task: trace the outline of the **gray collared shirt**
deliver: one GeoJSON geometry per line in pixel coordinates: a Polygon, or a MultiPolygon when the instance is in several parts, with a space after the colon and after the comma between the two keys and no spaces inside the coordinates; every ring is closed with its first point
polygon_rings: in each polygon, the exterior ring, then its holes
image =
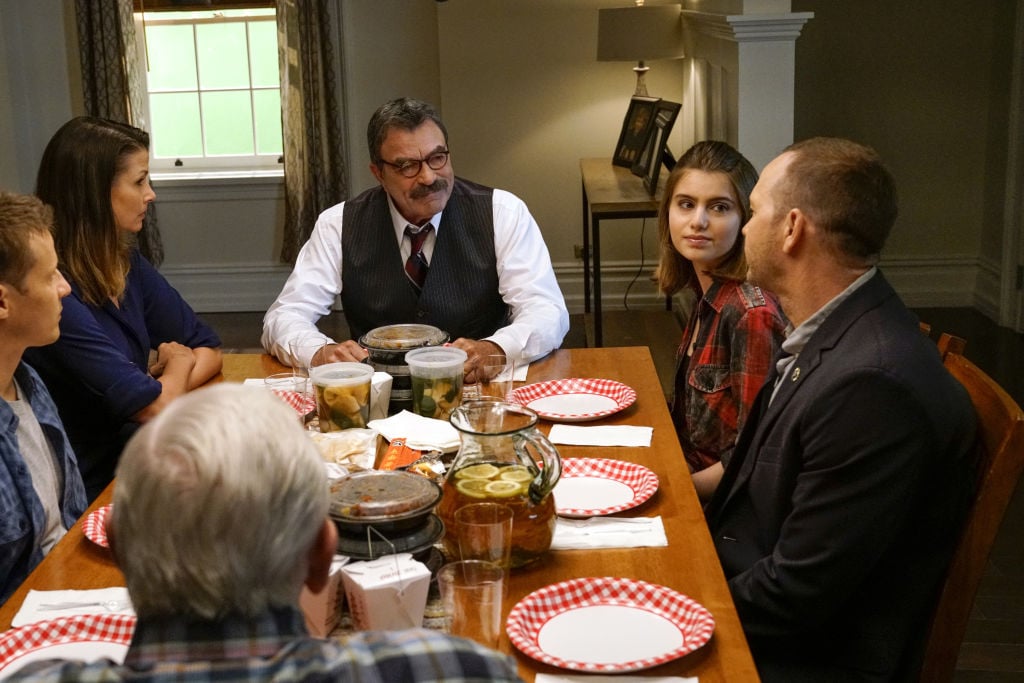
{"type": "Polygon", "coordinates": [[[782,378],[786,376],[797,360],[799,355],[810,339],[832,312],[858,289],[873,277],[877,271],[877,267],[873,266],[849,285],[849,286],[819,309],[797,328],[789,327],[786,332],[786,338],[781,345],[782,356],[776,362],[777,375],[770,403],[775,397],[781,384],[782,378]]]}

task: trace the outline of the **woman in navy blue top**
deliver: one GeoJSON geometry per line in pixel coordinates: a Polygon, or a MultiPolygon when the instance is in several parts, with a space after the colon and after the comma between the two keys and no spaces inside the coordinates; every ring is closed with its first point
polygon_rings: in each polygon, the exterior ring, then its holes
{"type": "Polygon", "coordinates": [[[220,340],[211,328],[203,323],[179,294],[139,252],[134,239],[155,196],[149,182],[148,134],[132,126],[92,117],[76,117],[61,127],[47,145],[39,169],[36,194],[55,209],[55,244],[61,269],[73,290],[64,300],[59,341],[49,346],[27,351],[26,358],[38,371],[52,394],[79,462],[89,499],[94,498],[112,479],[121,450],[138,425],[158,414],[172,399],[208,381],[221,370],[220,340]]]}

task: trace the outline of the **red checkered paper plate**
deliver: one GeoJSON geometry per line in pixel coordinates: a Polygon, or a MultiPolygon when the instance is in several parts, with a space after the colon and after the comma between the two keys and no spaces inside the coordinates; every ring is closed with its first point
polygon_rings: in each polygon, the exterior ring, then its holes
{"type": "Polygon", "coordinates": [[[65,659],[89,661],[105,657],[119,663],[123,661],[134,630],[136,619],[135,615],[97,614],[67,616],[48,621],[38,622],[12,629],[0,634],[0,678],[4,678],[31,662],[47,659],[65,659]]]}
{"type": "Polygon", "coordinates": [[[315,399],[310,398],[305,396],[299,392],[281,389],[272,389],[273,393],[275,394],[298,412],[301,417],[317,409],[315,399]]]}
{"type": "Polygon", "coordinates": [[[656,474],[644,466],[629,462],[595,458],[567,458],[562,461],[562,474],[554,490],[557,514],[564,517],[590,517],[610,514],[633,508],[647,501],[658,489],[659,481],[656,474]]]}
{"type": "Polygon", "coordinates": [[[594,420],[620,411],[632,405],[636,399],[636,392],[628,386],[617,381],[602,379],[569,378],[531,384],[512,390],[512,396],[517,402],[535,411],[543,418],[557,422],[580,422],[594,420]]]}
{"type": "Polygon", "coordinates": [[[714,631],[714,621],[707,609],[688,597],[662,586],[632,579],[604,577],[575,579],[547,586],[528,595],[513,607],[506,622],[506,629],[511,642],[523,653],[543,663],[566,669],[589,672],[627,672],[647,669],[684,656],[706,644],[714,631]]]}
{"type": "Polygon", "coordinates": [[[107,548],[109,547],[106,531],[106,523],[113,505],[108,504],[97,509],[87,515],[83,523],[83,534],[91,541],[102,547],[107,548]]]}

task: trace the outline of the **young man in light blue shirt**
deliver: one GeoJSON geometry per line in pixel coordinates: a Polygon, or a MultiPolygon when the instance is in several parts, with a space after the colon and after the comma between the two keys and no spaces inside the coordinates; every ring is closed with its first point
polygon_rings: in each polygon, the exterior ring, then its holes
{"type": "Polygon", "coordinates": [[[54,403],[37,373],[20,359],[26,348],[50,344],[58,338],[62,299],[71,289],[58,269],[51,231],[52,211],[36,197],[0,192],[0,395],[0,532],[0,602],[4,602],[85,510],[87,504],[82,479],[54,403]]]}

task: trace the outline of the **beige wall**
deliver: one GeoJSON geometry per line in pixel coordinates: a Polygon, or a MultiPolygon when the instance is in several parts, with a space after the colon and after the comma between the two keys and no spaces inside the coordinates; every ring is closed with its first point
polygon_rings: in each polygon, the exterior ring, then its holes
{"type": "Polygon", "coordinates": [[[793,0],[793,11],[813,11],[816,17],[806,26],[797,45],[796,138],[837,134],[874,146],[894,172],[901,195],[900,217],[886,251],[887,257],[960,257],[998,260],[1001,247],[1012,41],[1016,1],[1005,0],[965,3],[954,0],[930,0],[927,4],[871,0],[838,3],[832,0],[793,0]]]}
{"type": "Polygon", "coordinates": [[[35,0],[28,2],[0,0],[0,92],[4,101],[0,106],[0,172],[0,187],[13,191],[30,192],[34,189],[37,166],[43,149],[53,132],[70,117],[73,104],[68,63],[68,50],[77,50],[77,43],[65,41],[65,12],[73,12],[72,0],[35,0]]]}
{"type": "MultiPolygon", "coordinates": [[[[509,190],[525,200],[543,230],[553,260],[569,268],[582,264],[574,259],[573,246],[582,242],[579,158],[612,156],[635,83],[631,62],[596,62],[597,8],[622,5],[622,0],[472,0],[440,4],[439,17],[442,109],[450,135],[456,173],[477,181],[509,190]]],[[[614,269],[616,262],[629,261],[631,269],[640,258],[640,228],[637,220],[604,223],[602,263],[614,269]]],[[[650,95],[677,102],[682,98],[683,61],[650,61],[647,82],[650,95]]],[[[648,220],[646,228],[647,259],[653,258],[656,235],[654,221],[648,220]]],[[[676,155],[682,153],[680,132],[676,129],[669,145],[676,155]]]]}
{"type": "Polygon", "coordinates": [[[366,140],[366,125],[374,110],[382,103],[400,96],[415,97],[440,104],[440,79],[438,57],[438,32],[436,3],[423,0],[340,0],[342,11],[343,56],[346,91],[345,105],[347,122],[350,195],[355,195],[376,183],[368,169],[369,157],[366,140]]]}

